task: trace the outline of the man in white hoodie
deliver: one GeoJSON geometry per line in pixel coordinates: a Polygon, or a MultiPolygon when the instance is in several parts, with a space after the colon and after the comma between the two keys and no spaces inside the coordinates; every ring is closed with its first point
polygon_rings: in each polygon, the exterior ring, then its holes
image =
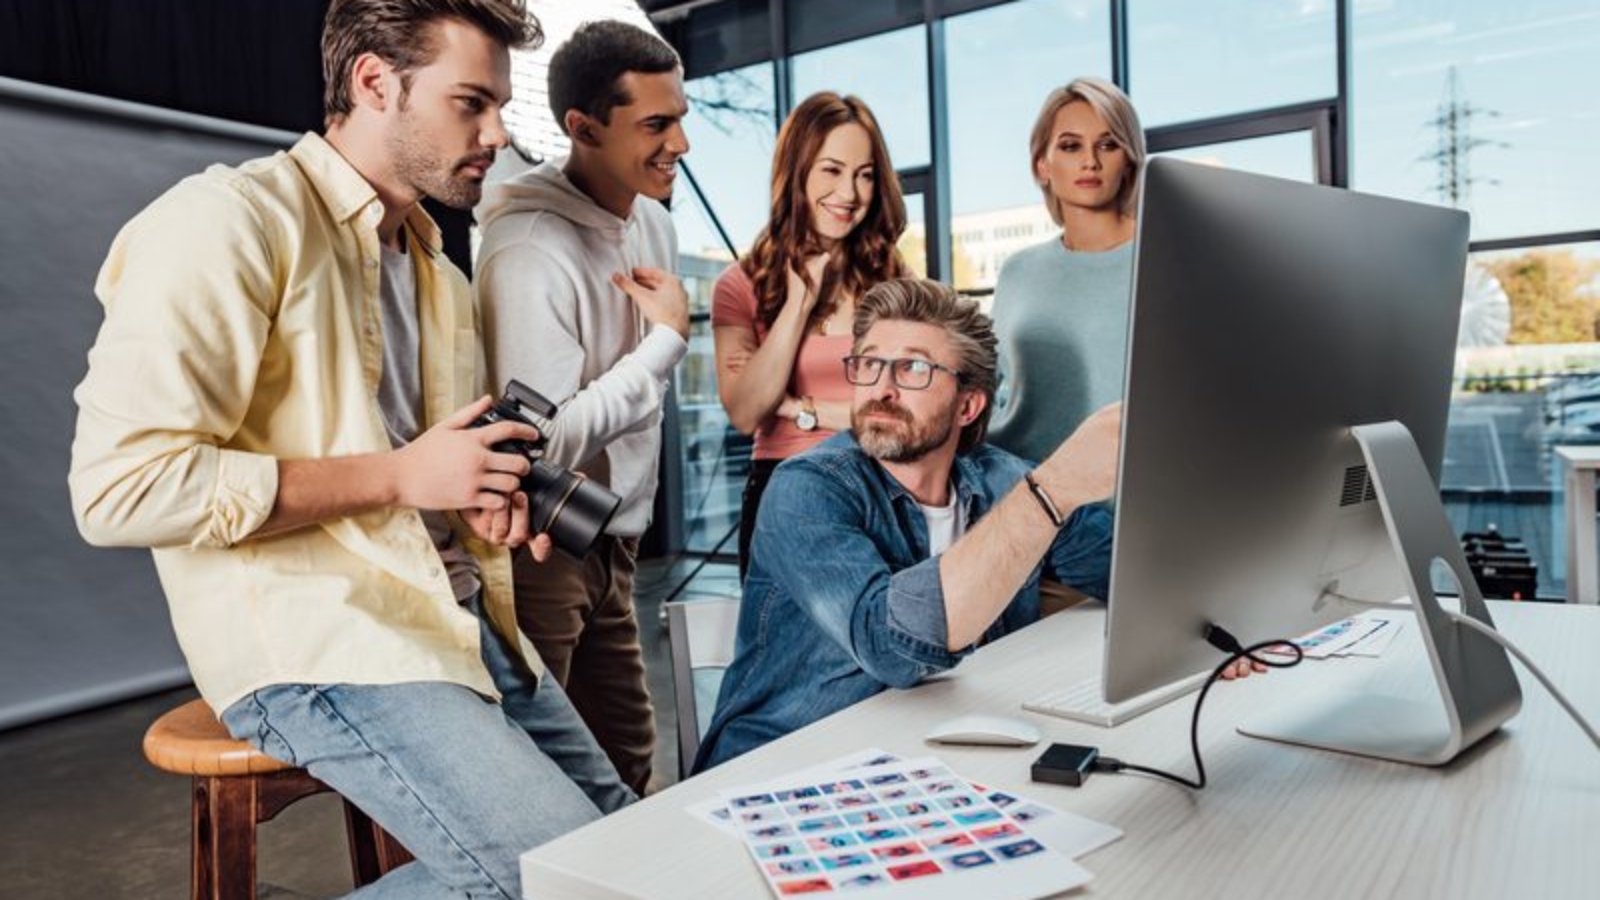
{"type": "Polygon", "coordinates": [[[687,112],[680,63],[674,51],[656,36],[622,22],[606,21],[584,25],[553,55],[548,75],[551,110],[572,141],[571,154],[489,189],[477,213],[483,231],[477,285],[492,378],[497,386],[514,377],[561,405],[560,413],[545,429],[549,462],[578,469],[620,495],[623,505],[585,560],[557,556],[542,566],[520,557],[516,566],[517,615],[520,623],[626,782],[642,794],[650,778],[655,732],[632,596],[638,538],[649,524],[657,481],[663,401],[672,367],[686,354],[689,325],[686,292],[673,274],[677,240],[662,201],[670,197],[678,158],[690,149],[680,122],[687,112]]]}

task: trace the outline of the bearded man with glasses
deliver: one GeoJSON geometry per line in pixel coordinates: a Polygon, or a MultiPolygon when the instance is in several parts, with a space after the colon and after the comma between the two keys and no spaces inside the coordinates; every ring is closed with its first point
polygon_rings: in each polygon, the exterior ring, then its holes
{"type": "Polygon", "coordinates": [[[990,319],[972,302],[937,282],[904,278],[875,285],[857,304],[853,353],[842,361],[847,380],[855,386],[851,428],[778,467],[760,506],[738,625],[735,657],[723,681],[713,719],[695,762],[696,772],[719,764],[886,689],[908,687],[958,664],[973,649],[1039,619],[1039,578],[1045,573],[1092,597],[1105,598],[1111,553],[1111,515],[1101,503],[1114,489],[1121,415],[1118,404],[1096,412],[1038,467],[983,442],[997,381],[996,341],[990,319]]]}

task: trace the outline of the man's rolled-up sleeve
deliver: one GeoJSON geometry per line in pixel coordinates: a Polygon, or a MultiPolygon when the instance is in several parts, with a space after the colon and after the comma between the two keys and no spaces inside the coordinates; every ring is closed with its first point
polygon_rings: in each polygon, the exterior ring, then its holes
{"type": "Polygon", "coordinates": [[[1113,525],[1112,513],[1104,506],[1099,504],[1077,508],[1057,535],[1049,551],[1049,565],[1057,580],[1089,596],[1103,600],[1107,599],[1112,551],[1113,525]]]}
{"type": "Polygon", "coordinates": [[[816,463],[800,458],[780,466],[762,498],[752,552],[763,560],[762,566],[820,628],[873,678],[891,687],[910,687],[924,678],[955,666],[961,655],[946,650],[947,625],[937,557],[894,573],[868,531],[864,498],[816,463]]]}

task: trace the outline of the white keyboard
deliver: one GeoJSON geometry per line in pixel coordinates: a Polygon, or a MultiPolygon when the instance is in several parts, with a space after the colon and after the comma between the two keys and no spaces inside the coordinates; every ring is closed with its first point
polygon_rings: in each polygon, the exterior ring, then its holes
{"type": "Polygon", "coordinates": [[[1103,699],[1102,680],[1100,676],[1057,690],[1021,704],[1024,710],[1073,720],[1103,727],[1113,727],[1178,698],[1199,690],[1211,673],[1203,672],[1117,704],[1110,704],[1103,699]]]}

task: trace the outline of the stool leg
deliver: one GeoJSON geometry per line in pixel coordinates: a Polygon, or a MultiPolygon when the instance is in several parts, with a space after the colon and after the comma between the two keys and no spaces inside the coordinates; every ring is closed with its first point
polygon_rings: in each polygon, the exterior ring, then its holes
{"type": "Polygon", "coordinates": [[[192,780],[191,820],[191,900],[208,900],[214,893],[211,865],[212,847],[215,841],[215,828],[211,817],[208,784],[210,780],[196,775],[192,780]]]}
{"type": "Polygon", "coordinates": [[[411,862],[415,859],[408,849],[378,824],[373,822],[373,833],[375,834],[381,866],[381,870],[385,873],[411,862]]]}
{"type": "Polygon", "coordinates": [[[346,798],[344,805],[353,874],[356,888],[375,881],[392,870],[415,859],[408,850],[354,804],[346,798]]]}
{"type": "Polygon", "coordinates": [[[383,873],[376,837],[376,824],[360,809],[347,799],[343,801],[354,884],[358,888],[376,881],[383,873]]]}
{"type": "Polygon", "coordinates": [[[194,777],[194,816],[192,897],[196,900],[256,900],[256,802],[255,779],[247,777],[198,777],[194,777]]]}

